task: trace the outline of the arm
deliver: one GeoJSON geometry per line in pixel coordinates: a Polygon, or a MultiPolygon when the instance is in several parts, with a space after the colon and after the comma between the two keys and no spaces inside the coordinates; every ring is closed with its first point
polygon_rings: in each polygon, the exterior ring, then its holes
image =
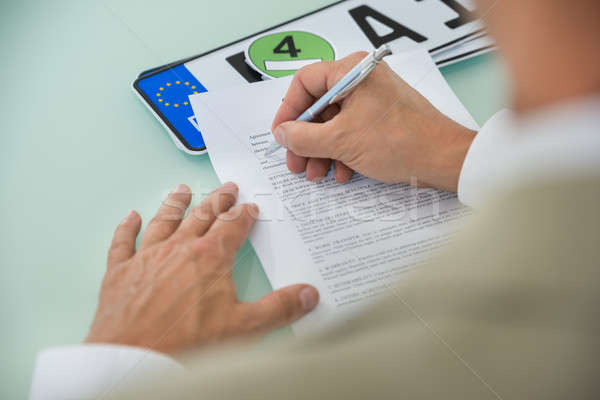
{"type": "Polygon", "coordinates": [[[499,171],[494,169],[498,166],[496,162],[510,145],[513,138],[514,127],[512,127],[513,119],[512,111],[502,110],[487,121],[475,137],[467,152],[460,174],[458,186],[458,196],[461,202],[473,207],[480,206],[497,185],[495,178],[499,171]]]}
{"type": "Polygon", "coordinates": [[[143,348],[127,346],[91,344],[53,348],[44,350],[38,355],[32,381],[30,396],[31,400],[46,399],[58,399],[101,398],[119,386],[133,384],[145,376],[151,374],[164,376],[172,374],[182,374],[186,372],[178,362],[164,354],[143,348]]]}

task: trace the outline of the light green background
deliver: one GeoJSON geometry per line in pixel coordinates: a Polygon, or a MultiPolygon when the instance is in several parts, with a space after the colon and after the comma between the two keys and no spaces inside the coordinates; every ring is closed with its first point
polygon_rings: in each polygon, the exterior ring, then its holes
{"type": "MultiPolygon", "coordinates": [[[[97,293],[104,270],[105,254],[114,227],[131,208],[136,208],[147,222],[167,192],[181,182],[190,184],[195,192],[204,192],[218,186],[218,181],[207,156],[189,156],[177,150],[161,127],[130,90],[131,81],[141,70],[213,48],[329,3],[317,0],[291,2],[275,0],[228,1],[171,0],[167,1],[14,0],[0,2],[0,52],[2,56],[0,94],[0,180],[0,355],[0,398],[26,398],[36,352],[47,346],[77,343],[85,336],[96,305],[97,293]]],[[[500,66],[493,56],[484,56],[444,69],[442,73],[480,124],[505,103],[500,66]]],[[[235,277],[242,299],[256,299],[271,289],[254,252],[247,244],[238,256],[235,277]]]]}

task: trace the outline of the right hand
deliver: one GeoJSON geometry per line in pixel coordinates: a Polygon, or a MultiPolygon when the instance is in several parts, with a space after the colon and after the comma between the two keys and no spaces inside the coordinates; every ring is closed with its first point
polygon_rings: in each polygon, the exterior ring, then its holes
{"type": "Polygon", "coordinates": [[[295,173],[305,172],[308,180],[319,181],[327,174],[333,159],[335,179],[340,182],[349,181],[354,170],[373,179],[389,183],[410,182],[445,190],[456,192],[461,168],[468,149],[476,133],[455,122],[440,112],[389,68],[386,63],[382,63],[347,97],[338,104],[332,105],[322,113],[320,121],[310,123],[293,121],[305,110],[324,94],[368,53],[358,52],[338,61],[317,63],[304,67],[297,72],[274,119],[272,128],[277,142],[288,149],[287,160],[288,168],[295,173]]]}

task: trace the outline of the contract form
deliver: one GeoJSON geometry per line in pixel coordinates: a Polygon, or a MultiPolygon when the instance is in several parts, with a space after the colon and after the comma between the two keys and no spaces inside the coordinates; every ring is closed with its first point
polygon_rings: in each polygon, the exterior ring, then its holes
{"type": "MultiPolygon", "coordinates": [[[[240,189],[240,202],[255,202],[260,208],[260,214],[249,238],[274,289],[297,283],[309,283],[320,291],[320,304],[315,310],[292,326],[295,333],[300,335],[349,320],[360,309],[388,291],[401,276],[422,263],[450,241],[470,213],[470,209],[460,204],[455,194],[429,189],[417,189],[407,184],[384,184],[355,173],[350,182],[343,184],[336,183],[331,171],[320,183],[308,182],[303,174],[293,174],[286,167],[285,150],[265,157],[265,151],[273,141],[270,131],[272,121],[292,78],[281,78],[264,82],[189,96],[195,115],[207,145],[211,161],[220,180],[236,182],[240,189]]],[[[449,87],[426,51],[419,50],[387,57],[386,61],[394,71],[448,117],[471,129],[478,129],[476,123],[449,87]]]]}

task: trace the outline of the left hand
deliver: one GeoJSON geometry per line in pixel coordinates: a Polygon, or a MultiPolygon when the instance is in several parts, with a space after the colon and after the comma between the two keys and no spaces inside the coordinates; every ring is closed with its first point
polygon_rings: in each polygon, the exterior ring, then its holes
{"type": "Polygon", "coordinates": [[[108,255],[107,270],[101,289],[98,309],[86,343],[111,343],[143,347],[174,355],[186,349],[218,343],[228,339],[259,335],[288,324],[304,316],[317,305],[319,297],[316,288],[303,284],[294,285],[272,292],[253,304],[238,301],[235,286],[231,276],[235,254],[242,245],[259,212],[257,206],[246,204],[235,206],[238,188],[234,183],[228,183],[216,190],[184,217],[192,196],[189,188],[182,184],[165,200],[148,226],[136,251],[135,244],[141,225],[141,217],[133,210],[117,228],[108,255]]]}

